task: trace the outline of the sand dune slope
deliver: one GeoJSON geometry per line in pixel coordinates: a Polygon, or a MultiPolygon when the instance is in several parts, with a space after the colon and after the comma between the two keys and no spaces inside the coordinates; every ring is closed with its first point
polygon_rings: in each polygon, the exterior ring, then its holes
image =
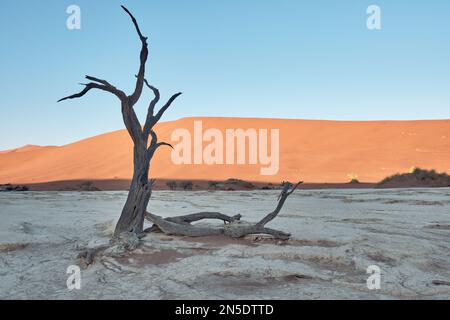
{"type": "MultiPolygon", "coordinates": [[[[393,173],[409,171],[412,166],[450,172],[450,120],[422,121],[382,121],[360,122],[241,118],[184,118],[179,120],[161,123],[155,128],[160,139],[171,143],[171,134],[175,129],[184,128],[192,132],[194,120],[202,121],[203,129],[216,128],[225,134],[225,129],[280,129],[280,161],[279,170],[276,175],[266,176],[260,174],[261,164],[247,165],[176,165],[172,162],[170,148],[160,149],[152,164],[151,171],[152,177],[170,179],[224,180],[230,177],[256,181],[278,182],[282,180],[296,180],[300,178],[308,182],[348,182],[351,176],[356,176],[360,181],[375,182],[393,173]]],[[[44,147],[30,146],[0,153],[0,183],[36,183],[66,180],[79,180],[130,179],[132,172],[132,144],[126,130],[122,130],[101,135],[59,147],[44,147]]]]}

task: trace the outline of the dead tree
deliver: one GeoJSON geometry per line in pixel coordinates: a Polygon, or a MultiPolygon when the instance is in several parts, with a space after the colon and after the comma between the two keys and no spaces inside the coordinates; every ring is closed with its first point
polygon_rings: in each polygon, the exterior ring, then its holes
{"type": "Polygon", "coordinates": [[[84,89],[80,92],[61,99],[59,101],[70,99],[80,98],[93,89],[105,91],[114,95],[119,99],[124,123],[127,130],[134,144],[133,156],[134,168],[133,175],[127,199],[118,222],[115,229],[115,237],[123,232],[132,232],[138,234],[142,234],[144,221],[144,217],[146,210],[152,191],[153,180],[149,180],[149,170],[150,162],[157,149],[162,146],[170,146],[170,144],[163,142],[158,142],[157,136],[153,128],[173,102],[181,93],[174,94],[160,110],[155,115],[155,108],[160,99],[160,94],[158,89],[150,85],[145,78],[146,63],[148,56],[148,46],[147,37],[144,37],[135,18],[128,9],[122,6],[123,10],[129,15],[133,23],[142,44],[140,55],[140,65],[136,80],[134,92],[130,95],[126,95],[123,91],[117,88],[105,80],[90,76],[86,76],[86,79],[92,82],[84,84],[84,89]],[[138,101],[145,85],[153,91],[155,97],[149,104],[147,115],[144,126],[141,126],[133,107],[138,101]],[[149,136],[151,136],[151,140],[149,144],[149,136]]]}
{"type": "Polygon", "coordinates": [[[119,98],[124,124],[134,144],[133,155],[133,161],[134,169],[127,199],[115,229],[114,237],[119,238],[121,234],[126,233],[136,234],[139,238],[144,235],[143,228],[145,218],[154,223],[154,227],[148,230],[159,230],[169,234],[193,236],[225,234],[234,237],[241,237],[247,234],[260,233],[270,234],[277,238],[286,239],[290,235],[264,226],[279,213],[286,199],[298,187],[289,183],[285,183],[276,209],[259,222],[255,224],[240,222],[240,215],[232,217],[217,213],[206,212],[173,218],[164,219],[147,212],[147,207],[151,196],[154,180],[149,180],[149,170],[151,161],[157,149],[162,146],[172,146],[168,143],[158,141],[157,135],[153,129],[156,124],[174,101],[182,93],[175,93],[155,114],[155,108],[160,99],[160,94],[158,89],[149,84],[145,76],[146,66],[148,55],[148,46],[147,37],[143,36],[135,18],[128,9],[122,6],[123,10],[128,14],[133,23],[142,45],[140,53],[140,65],[136,80],[134,92],[130,95],[126,95],[123,91],[117,88],[107,81],[93,76],[85,76],[90,82],[83,84],[84,89],[78,93],[62,98],[58,102],[82,97],[91,90],[96,89],[110,93],[119,98]],[[154,99],[150,101],[144,125],[142,126],[134,110],[135,105],[141,96],[144,86],[148,87],[154,93],[154,99]],[[219,219],[227,223],[223,228],[203,228],[190,224],[203,219],[219,219]]]}

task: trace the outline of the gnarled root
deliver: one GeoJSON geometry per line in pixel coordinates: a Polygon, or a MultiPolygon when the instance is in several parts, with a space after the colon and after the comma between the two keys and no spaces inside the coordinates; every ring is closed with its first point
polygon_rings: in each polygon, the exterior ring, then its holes
{"type": "Polygon", "coordinates": [[[124,254],[137,248],[140,244],[140,237],[136,233],[130,232],[123,232],[116,237],[112,238],[109,244],[100,245],[96,247],[90,248],[85,249],[80,252],[77,257],[80,261],[80,267],[85,268],[94,263],[97,257],[108,256],[120,256],[124,254]]]}
{"type": "Polygon", "coordinates": [[[105,245],[93,248],[88,248],[80,252],[77,257],[79,260],[80,265],[82,268],[86,268],[90,265],[94,263],[95,259],[96,256],[101,252],[102,252],[110,246],[105,245]]]}

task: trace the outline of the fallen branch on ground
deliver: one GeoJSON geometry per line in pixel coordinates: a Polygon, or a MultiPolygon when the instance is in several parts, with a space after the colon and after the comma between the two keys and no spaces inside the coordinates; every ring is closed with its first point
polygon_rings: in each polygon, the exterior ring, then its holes
{"type": "Polygon", "coordinates": [[[167,218],[166,219],[146,211],[145,218],[154,224],[151,228],[146,229],[146,232],[162,232],[171,235],[195,237],[206,236],[225,235],[234,238],[239,238],[253,234],[267,234],[272,236],[277,239],[286,240],[290,238],[290,234],[280,231],[274,229],[266,228],[265,225],[274,219],[280,212],[286,200],[297,188],[302,182],[297,183],[295,186],[288,182],[284,182],[282,191],[278,198],[278,203],[276,208],[257,223],[252,223],[241,221],[241,215],[228,216],[218,212],[201,212],[188,215],[167,218]],[[224,225],[220,227],[197,226],[190,223],[205,219],[214,219],[223,221],[224,225]]]}

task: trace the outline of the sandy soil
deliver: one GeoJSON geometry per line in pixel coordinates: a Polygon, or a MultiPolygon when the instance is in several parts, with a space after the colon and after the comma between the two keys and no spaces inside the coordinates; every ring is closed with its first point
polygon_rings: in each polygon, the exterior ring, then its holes
{"type": "MultiPolygon", "coordinates": [[[[184,118],[179,120],[161,123],[155,127],[160,139],[171,143],[171,134],[175,129],[184,128],[193,131],[194,120],[203,120],[203,129],[217,128],[224,134],[226,129],[280,129],[280,157],[279,172],[272,176],[260,176],[260,165],[173,165],[169,148],[160,149],[152,162],[151,177],[159,179],[217,180],[222,181],[232,177],[249,181],[270,182],[279,183],[284,180],[295,181],[301,179],[306,182],[323,183],[345,183],[355,176],[362,182],[378,182],[391,174],[407,172],[413,167],[419,167],[425,169],[435,169],[440,172],[449,172],[450,146],[450,120],[422,121],[327,121],[244,118],[184,118]]],[[[28,146],[8,152],[0,153],[0,184],[33,184],[54,181],[85,180],[110,181],[130,180],[132,172],[132,150],[131,141],[126,131],[122,130],[101,135],[59,147],[44,147],[28,146]]]]}
{"type": "MultiPolygon", "coordinates": [[[[69,291],[66,286],[67,266],[78,263],[76,257],[81,248],[107,242],[126,196],[126,192],[33,192],[0,194],[0,299],[109,299],[259,299],[333,299],[450,299],[450,189],[416,189],[380,190],[367,189],[363,190],[304,190],[291,196],[277,219],[270,226],[293,233],[293,239],[286,243],[276,243],[260,238],[237,240],[211,237],[191,239],[154,234],[145,238],[142,248],[128,256],[120,258],[104,258],[82,272],[82,290],[69,291]],[[366,267],[376,264],[381,268],[381,290],[369,291],[366,286],[366,267]]],[[[227,192],[178,192],[156,191],[151,201],[151,211],[166,216],[185,214],[207,209],[218,210],[228,214],[242,213],[248,221],[255,221],[274,207],[277,191],[227,192]]]]}

